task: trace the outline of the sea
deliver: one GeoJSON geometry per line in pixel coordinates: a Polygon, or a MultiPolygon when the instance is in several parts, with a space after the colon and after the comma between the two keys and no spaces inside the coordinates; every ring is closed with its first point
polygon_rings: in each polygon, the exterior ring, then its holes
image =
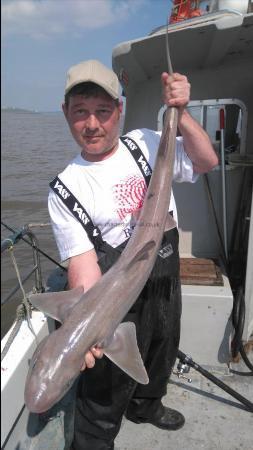
{"type": "MultiPolygon", "coordinates": [[[[38,240],[38,247],[45,253],[59,262],[59,256],[52,232],[47,207],[47,200],[49,188],[49,182],[66,167],[67,163],[80,151],[72,137],[62,112],[48,113],[29,112],[12,109],[8,110],[1,110],[1,147],[2,151],[1,166],[1,241],[13,234],[6,226],[16,231],[20,230],[27,224],[31,224],[31,229],[38,240]]],[[[10,251],[6,250],[1,255],[1,337],[5,334],[11,323],[15,320],[17,307],[23,297],[20,289],[14,297],[3,304],[8,294],[18,283],[17,277],[10,251]]],[[[13,248],[13,254],[17,263],[18,270],[23,278],[33,267],[32,248],[20,240],[13,248]]],[[[44,285],[52,270],[57,266],[41,254],[40,257],[44,285]]],[[[24,284],[25,291],[29,292],[34,284],[34,279],[29,280],[31,281],[24,284]]]]}
{"type": "MultiPolygon", "coordinates": [[[[1,109],[1,116],[1,205],[1,242],[14,234],[7,227],[19,232],[27,223],[38,240],[38,248],[59,263],[59,255],[51,228],[47,205],[47,200],[49,189],[49,182],[64,169],[67,165],[80,151],[71,134],[66,121],[62,112],[33,112],[16,109],[1,109]]],[[[15,320],[17,307],[22,302],[23,296],[20,288],[11,299],[6,302],[9,292],[18,285],[17,273],[11,255],[14,255],[18,271],[23,279],[34,267],[32,248],[20,239],[17,244],[13,246],[13,251],[5,250],[1,255],[1,338],[15,320]]],[[[46,257],[40,253],[40,260],[44,285],[46,285],[48,277],[57,266],[46,257]]],[[[30,292],[34,285],[34,276],[24,284],[25,291],[30,292]]],[[[124,115],[121,116],[120,131],[122,131],[124,122],[124,115]]]]}

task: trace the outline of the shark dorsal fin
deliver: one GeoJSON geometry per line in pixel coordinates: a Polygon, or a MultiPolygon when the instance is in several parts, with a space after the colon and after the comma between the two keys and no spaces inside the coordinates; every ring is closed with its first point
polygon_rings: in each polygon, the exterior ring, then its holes
{"type": "Polygon", "coordinates": [[[82,296],[84,292],[84,289],[81,285],[80,287],[66,291],[45,293],[39,294],[34,294],[29,297],[30,302],[33,306],[41,311],[46,315],[53,318],[62,323],[63,323],[69,312],[73,307],[79,301],[82,296]]]}
{"type": "Polygon", "coordinates": [[[149,253],[153,248],[155,245],[155,241],[153,240],[146,242],[143,247],[139,250],[137,252],[132,258],[129,263],[126,267],[125,269],[126,271],[130,269],[134,265],[138,262],[142,260],[147,260],[149,257],[149,253]]]}

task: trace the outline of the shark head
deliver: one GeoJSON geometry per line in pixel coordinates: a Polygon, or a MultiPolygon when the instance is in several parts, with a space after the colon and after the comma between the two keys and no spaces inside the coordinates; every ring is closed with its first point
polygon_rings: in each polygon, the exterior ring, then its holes
{"type": "Polygon", "coordinates": [[[30,362],[28,374],[26,381],[24,397],[25,397],[25,403],[30,412],[35,413],[42,413],[49,410],[52,406],[60,400],[71,387],[78,375],[78,371],[68,365],[62,370],[61,360],[63,355],[61,354],[58,355],[53,353],[55,336],[53,335],[58,332],[56,331],[49,336],[43,339],[37,348],[30,362]]]}

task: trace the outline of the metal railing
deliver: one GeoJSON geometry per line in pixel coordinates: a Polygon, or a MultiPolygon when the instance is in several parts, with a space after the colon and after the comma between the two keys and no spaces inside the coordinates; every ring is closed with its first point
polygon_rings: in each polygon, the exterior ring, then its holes
{"type": "MultiPolygon", "coordinates": [[[[29,244],[32,248],[33,266],[27,274],[20,279],[23,285],[34,273],[35,281],[35,287],[36,292],[43,292],[42,273],[41,268],[40,257],[38,249],[38,242],[36,237],[29,227],[29,225],[24,225],[19,231],[13,232],[10,236],[6,238],[1,241],[1,254],[7,250],[11,250],[20,240],[22,240],[29,244]],[[23,237],[28,237],[28,240],[23,237]]],[[[20,288],[20,283],[18,283],[8,294],[3,300],[1,298],[1,305],[2,305],[9,301],[13,296],[20,288]]],[[[6,228],[10,229],[9,227],[6,228]]]]}

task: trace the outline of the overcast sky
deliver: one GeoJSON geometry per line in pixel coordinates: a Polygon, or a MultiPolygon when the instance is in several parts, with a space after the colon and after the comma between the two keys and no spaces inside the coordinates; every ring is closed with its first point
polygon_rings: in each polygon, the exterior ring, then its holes
{"type": "Polygon", "coordinates": [[[16,107],[42,111],[59,111],[62,101],[67,68],[85,59],[98,59],[111,68],[111,61],[112,49],[119,43],[145,36],[153,29],[165,24],[171,9],[171,0],[1,0],[2,16],[2,107],[16,107]]]}

